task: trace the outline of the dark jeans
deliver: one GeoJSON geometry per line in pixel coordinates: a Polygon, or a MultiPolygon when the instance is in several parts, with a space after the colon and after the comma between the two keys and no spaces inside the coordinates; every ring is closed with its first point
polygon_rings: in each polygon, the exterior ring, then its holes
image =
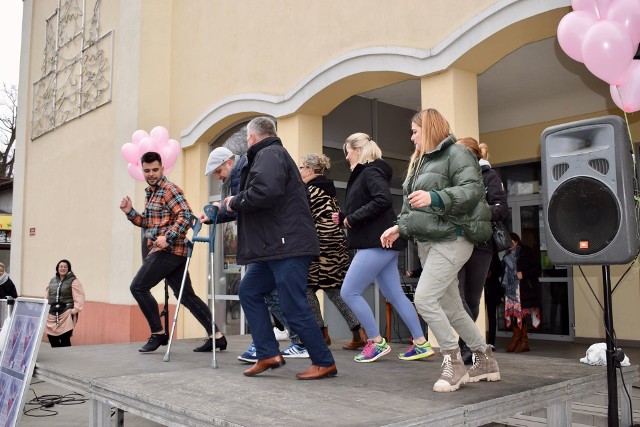
{"type": "Polygon", "coordinates": [[[334,365],[334,360],[328,347],[324,342],[324,338],[313,317],[306,298],[307,279],[309,264],[313,257],[293,257],[285,259],[259,262],[251,264],[242,280],[238,292],[241,304],[252,332],[258,359],[270,358],[280,354],[279,345],[274,335],[265,298],[275,288],[278,292],[281,307],[290,326],[300,336],[310,356],[313,365],[326,367],[334,365]]]}
{"type": "Polygon", "coordinates": [[[493,255],[493,251],[491,245],[475,245],[471,256],[458,273],[459,287],[460,294],[464,308],[474,321],[478,319],[480,301],[493,255]]]}
{"type": "Polygon", "coordinates": [[[51,335],[47,334],[48,339],[51,347],[64,347],[71,346],[71,341],[70,341],[72,336],[73,330],[70,330],[58,336],[51,335]]]}
{"type": "MultiPolygon", "coordinates": [[[[150,290],[164,279],[172,290],[176,298],[178,298],[187,258],[166,252],[155,252],[150,254],[145,258],[141,267],[131,283],[130,290],[149,324],[152,334],[163,330],[158,309],[158,305],[150,290]]],[[[212,335],[212,318],[210,308],[194,292],[188,272],[187,271],[181,302],[194,316],[205,329],[208,336],[212,335]]],[[[219,331],[216,325],[215,330],[219,331]]]]}

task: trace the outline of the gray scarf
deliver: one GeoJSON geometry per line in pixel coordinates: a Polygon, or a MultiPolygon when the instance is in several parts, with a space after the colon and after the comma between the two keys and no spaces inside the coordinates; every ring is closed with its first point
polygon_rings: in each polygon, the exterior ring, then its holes
{"type": "Polygon", "coordinates": [[[5,272],[1,275],[0,276],[0,285],[2,285],[7,282],[7,281],[9,278],[8,274],[5,272]]]}

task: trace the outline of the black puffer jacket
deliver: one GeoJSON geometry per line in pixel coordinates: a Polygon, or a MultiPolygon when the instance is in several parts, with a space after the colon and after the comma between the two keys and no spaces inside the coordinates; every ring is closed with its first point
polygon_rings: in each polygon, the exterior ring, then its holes
{"type": "Polygon", "coordinates": [[[306,187],[302,181],[298,167],[277,137],[269,137],[252,146],[247,153],[247,164],[241,171],[240,191],[230,202],[231,208],[238,213],[238,243],[237,262],[242,265],[254,262],[265,261],[301,256],[319,256],[319,247],[315,226],[311,216],[306,187]]]}
{"type": "MultiPolygon", "coordinates": [[[[380,237],[385,230],[393,225],[395,218],[389,184],[393,172],[391,167],[380,158],[372,162],[356,165],[351,174],[347,185],[345,201],[345,212],[348,223],[352,227],[346,232],[350,249],[381,248],[380,237]]],[[[398,250],[403,249],[402,245],[406,246],[406,241],[399,239],[392,249],[398,250]]]]}

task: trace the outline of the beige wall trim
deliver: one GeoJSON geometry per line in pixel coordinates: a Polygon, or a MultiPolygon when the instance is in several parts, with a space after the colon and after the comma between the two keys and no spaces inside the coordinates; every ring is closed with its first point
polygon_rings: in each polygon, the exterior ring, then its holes
{"type": "MultiPolygon", "coordinates": [[[[12,241],[10,253],[11,263],[9,269],[14,282],[18,285],[18,294],[22,294],[22,256],[24,235],[23,230],[26,166],[26,146],[29,133],[18,131],[16,135],[13,194],[12,233],[12,241]]],[[[18,95],[18,106],[29,106],[29,82],[31,31],[22,31],[21,43],[20,68],[18,95]]],[[[32,0],[23,1],[22,28],[30,28],[32,19],[32,0]]],[[[31,128],[28,123],[29,110],[23,107],[18,109],[18,113],[16,126],[18,130],[31,128]]]]}
{"type": "Polygon", "coordinates": [[[454,31],[443,41],[436,46],[428,49],[417,49],[398,46],[382,46],[355,50],[339,56],[310,73],[289,91],[282,95],[272,95],[261,93],[238,94],[224,99],[216,103],[181,133],[181,142],[183,149],[192,146],[215,124],[230,116],[247,112],[255,112],[280,117],[293,114],[312,97],[331,85],[352,75],[370,72],[398,72],[413,76],[423,76],[444,70],[471,48],[494,34],[515,23],[532,16],[570,5],[570,0],[500,0],[454,31]]]}

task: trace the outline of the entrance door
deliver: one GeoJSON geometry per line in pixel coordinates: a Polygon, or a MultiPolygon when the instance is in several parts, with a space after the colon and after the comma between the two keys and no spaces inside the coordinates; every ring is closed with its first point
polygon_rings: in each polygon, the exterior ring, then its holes
{"type": "MultiPolygon", "coordinates": [[[[544,220],[541,194],[509,196],[510,213],[507,222],[507,227],[521,237],[522,244],[531,248],[540,259],[542,275],[539,279],[541,288],[542,299],[541,308],[541,323],[537,329],[530,326],[529,330],[532,339],[539,339],[565,341],[573,341],[575,333],[574,328],[573,287],[572,269],[565,266],[560,266],[552,264],[547,255],[546,240],[544,229],[544,220]]],[[[499,310],[498,329],[498,334],[502,336],[510,336],[511,332],[507,330],[504,317],[504,306],[499,310]]]]}

